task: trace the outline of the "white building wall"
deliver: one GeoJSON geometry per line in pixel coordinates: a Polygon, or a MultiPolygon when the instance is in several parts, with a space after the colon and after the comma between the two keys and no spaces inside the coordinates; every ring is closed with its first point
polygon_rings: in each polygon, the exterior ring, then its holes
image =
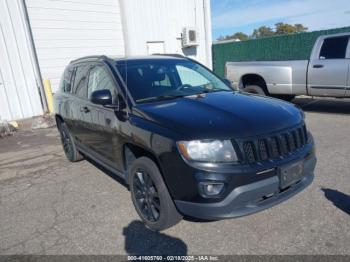
{"type": "Polygon", "coordinates": [[[210,5],[209,0],[120,0],[122,10],[125,44],[126,42],[126,51],[128,55],[143,55],[148,54],[148,43],[155,42],[160,51],[162,50],[161,43],[164,42],[164,49],[165,53],[176,53],[186,55],[212,68],[211,55],[211,40],[210,5]],[[183,27],[194,27],[198,29],[199,45],[196,47],[187,48],[183,49],[181,43],[181,35],[183,27]]]}
{"type": "Polygon", "coordinates": [[[31,55],[29,38],[26,29],[22,6],[20,4],[20,0],[0,0],[0,119],[10,121],[40,115],[43,113],[39,92],[34,70],[34,62],[31,55]]]}
{"type": "Polygon", "coordinates": [[[209,0],[0,0],[0,119],[12,120],[41,115],[43,111],[39,93],[39,87],[45,78],[51,81],[53,92],[57,90],[60,78],[66,65],[72,60],[83,56],[104,54],[115,56],[127,54],[132,55],[144,55],[155,52],[184,54],[201,62],[211,68],[211,50],[210,7],[209,0]],[[198,31],[199,43],[197,47],[183,49],[181,45],[181,35],[183,27],[195,27],[198,31]],[[36,53],[40,72],[43,79],[40,78],[37,70],[35,53],[36,53]],[[30,30],[26,23],[25,10],[27,10],[30,30]],[[32,35],[35,52],[31,49],[31,37],[32,35]]]}
{"type": "Polygon", "coordinates": [[[57,90],[60,78],[66,65],[72,60],[83,56],[104,54],[105,55],[124,55],[124,43],[119,2],[118,0],[31,0],[25,0],[27,8],[40,68],[43,79],[50,79],[52,85],[53,93],[57,90]]]}

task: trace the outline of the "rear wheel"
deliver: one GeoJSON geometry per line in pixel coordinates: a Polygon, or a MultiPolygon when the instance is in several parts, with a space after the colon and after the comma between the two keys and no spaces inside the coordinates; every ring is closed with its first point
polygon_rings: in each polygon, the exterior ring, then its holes
{"type": "Polygon", "coordinates": [[[267,95],[264,89],[261,87],[257,85],[247,85],[243,90],[244,92],[253,93],[251,94],[256,94],[260,95],[265,96],[267,95]]]}
{"type": "Polygon", "coordinates": [[[171,227],[181,221],[182,217],[178,212],[164,182],[157,166],[151,159],[142,156],[134,161],[130,169],[129,178],[129,182],[131,193],[133,203],[137,212],[146,225],[153,230],[159,231],[171,227]]]}
{"type": "Polygon", "coordinates": [[[61,140],[65,154],[68,160],[72,162],[75,162],[79,161],[83,159],[83,156],[80,154],[75,145],[74,140],[67,127],[65,123],[63,122],[58,122],[58,127],[61,139],[61,140]]]}

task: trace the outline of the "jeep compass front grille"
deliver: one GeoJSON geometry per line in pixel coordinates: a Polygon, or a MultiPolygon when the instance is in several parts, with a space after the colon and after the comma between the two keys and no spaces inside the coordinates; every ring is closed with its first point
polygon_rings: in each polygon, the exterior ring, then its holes
{"type": "Polygon", "coordinates": [[[298,149],[303,147],[307,142],[307,133],[305,125],[301,126],[301,127],[274,135],[260,138],[256,140],[250,140],[242,142],[242,148],[243,156],[246,162],[251,163],[273,159],[288,155],[288,154],[292,153],[298,149]]]}

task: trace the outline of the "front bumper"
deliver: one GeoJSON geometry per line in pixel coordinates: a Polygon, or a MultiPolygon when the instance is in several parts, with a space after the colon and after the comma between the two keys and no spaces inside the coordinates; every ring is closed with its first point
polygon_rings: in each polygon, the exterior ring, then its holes
{"type": "Polygon", "coordinates": [[[174,201],[176,206],[180,213],[187,216],[203,219],[213,220],[237,217],[248,215],[265,209],[271,207],[288,199],[304,189],[313,181],[314,176],[313,172],[316,164],[316,158],[314,154],[309,157],[304,159],[304,166],[302,178],[300,181],[283,190],[280,189],[280,183],[278,175],[273,176],[266,179],[237,187],[225,197],[222,201],[213,203],[200,203],[177,200],[174,201]]]}

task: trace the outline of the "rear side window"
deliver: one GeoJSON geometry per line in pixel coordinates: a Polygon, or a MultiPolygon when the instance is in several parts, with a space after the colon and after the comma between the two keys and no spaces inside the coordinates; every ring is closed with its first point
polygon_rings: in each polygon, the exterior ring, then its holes
{"type": "Polygon", "coordinates": [[[72,74],[74,70],[74,68],[73,67],[70,67],[66,68],[60,82],[60,90],[63,92],[70,93],[71,91],[71,80],[72,74]]]}
{"type": "Polygon", "coordinates": [[[86,99],[87,97],[87,77],[88,65],[81,65],[76,67],[74,75],[73,88],[73,93],[78,97],[86,99]]]}
{"type": "Polygon", "coordinates": [[[346,56],[346,50],[348,42],[349,36],[346,36],[342,37],[328,38],[324,40],[320,53],[320,59],[344,59],[346,56]]]}

